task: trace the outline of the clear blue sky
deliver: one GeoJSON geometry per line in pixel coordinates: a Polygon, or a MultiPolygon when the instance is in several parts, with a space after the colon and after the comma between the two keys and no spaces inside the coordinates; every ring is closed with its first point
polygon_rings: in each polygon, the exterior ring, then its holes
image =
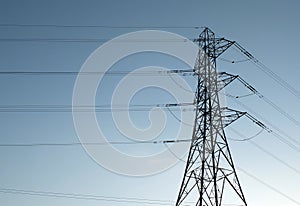
{"type": "MultiPolygon", "coordinates": [[[[296,89],[300,91],[299,34],[300,4],[297,0],[281,1],[228,1],[224,2],[210,1],[175,1],[170,0],[134,1],[130,0],[126,1],[117,0],[105,1],[30,0],[26,1],[9,0],[0,0],[0,24],[106,25],[111,26],[163,27],[206,26],[212,29],[219,36],[223,36],[231,40],[235,40],[296,89]]],[[[0,147],[0,188],[68,193],[88,194],[109,197],[130,197],[157,200],[175,201],[178,193],[185,164],[180,162],[173,167],[159,174],[143,177],[132,177],[113,173],[97,164],[80,145],[67,147],[0,147]]],[[[263,132],[253,141],[264,149],[275,155],[277,160],[248,142],[239,142],[229,141],[236,166],[270,185],[273,190],[238,169],[238,173],[248,205],[263,206],[295,205],[299,204],[300,167],[299,154],[267,132],[263,132]]],[[[77,42],[42,42],[0,41],[0,71],[79,71],[82,65],[93,51],[101,46],[102,42],[87,43],[77,42]]],[[[0,144],[27,143],[55,143],[78,142],[71,112],[50,112],[34,113],[0,112],[0,144]]],[[[76,76],[16,76],[0,75],[0,105],[70,105],[72,101],[72,94],[76,76]]],[[[218,69],[229,73],[238,74],[273,102],[300,122],[299,99],[289,93],[250,62],[236,64],[220,61],[218,69]]],[[[125,33],[140,30],[132,28],[113,29],[101,28],[14,27],[0,27],[0,39],[14,38],[19,39],[29,38],[100,39],[110,39],[125,33]]],[[[113,205],[119,206],[148,205],[140,203],[113,202],[100,200],[83,200],[63,198],[0,193],[0,204],[10,206],[53,206],[72,205],[76,206],[113,205]]],[[[252,114],[262,121],[266,120],[299,141],[299,127],[260,99],[254,96],[238,99],[259,115],[252,114]]],[[[158,90],[145,91],[146,95],[142,93],[136,96],[135,102],[155,104],[159,101],[172,102],[172,98],[158,90]]],[[[111,97],[112,89],[121,78],[108,76],[103,85],[105,93],[97,93],[98,103],[110,103],[105,97],[111,97]]],[[[122,146],[117,149],[134,154],[145,155],[162,148],[158,145],[122,146]]],[[[249,137],[260,131],[254,124],[244,119],[233,124],[232,128],[249,137]]],[[[111,140],[122,141],[120,134],[115,131],[109,113],[98,114],[99,123],[103,120],[111,140]]],[[[162,30],[173,32],[189,38],[196,38],[202,29],[162,28],[162,30]]],[[[248,94],[247,90],[235,81],[226,91],[231,94],[240,95],[248,94]]],[[[149,123],[146,114],[133,113],[133,122],[145,128],[149,123]]],[[[164,136],[172,136],[172,126],[179,123],[167,112],[168,122],[164,136]]],[[[246,58],[232,48],[222,58],[238,60],[246,58]]],[[[227,103],[230,107],[244,111],[250,111],[228,98],[227,103]]],[[[134,62],[134,68],[151,65],[153,59],[144,58],[145,62],[134,62]]],[[[157,57],[153,62],[168,67],[168,59],[157,57]]],[[[123,66],[132,66],[130,58],[115,67],[115,71],[123,66]]],[[[242,138],[228,128],[227,136],[231,138],[242,138]]]]}

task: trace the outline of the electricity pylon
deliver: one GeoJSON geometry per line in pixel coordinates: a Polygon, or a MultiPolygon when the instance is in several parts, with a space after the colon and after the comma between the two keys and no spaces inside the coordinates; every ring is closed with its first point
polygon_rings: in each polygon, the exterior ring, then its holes
{"type": "Polygon", "coordinates": [[[225,195],[230,195],[229,199],[237,200],[239,205],[247,206],[236,172],[225,134],[224,128],[237,119],[245,114],[245,113],[220,107],[219,97],[218,92],[236,77],[230,75],[221,81],[216,70],[216,59],[235,42],[222,38],[216,38],[213,32],[206,27],[196,40],[199,45],[199,51],[194,69],[198,81],[195,98],[196,112],[192,139],[183,179],[175,206],[187,205],[206,206],[221,206],[225,195]]]}

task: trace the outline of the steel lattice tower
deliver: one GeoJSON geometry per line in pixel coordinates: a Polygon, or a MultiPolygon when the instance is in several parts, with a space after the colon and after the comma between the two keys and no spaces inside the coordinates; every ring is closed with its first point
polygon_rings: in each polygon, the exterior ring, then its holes
{"type": "Polygon", "coordinates": [[[232,80],[231,76],[221,81],[216,70],[216,59],[235,42],[222,38],[216,38],[213,32],[206,27],[196,40],[199,45],[199,51],[194,69],[198,81],[195,99],[196,111],[192,140],[189,152],[183,179],[175,206],[183,205],[210,206],[221,206],[224,196],[229,194],[230,198],[234,198],[238,200],[240,205],[247,205],[238,179],[224,131],[225,127],[245,113],[233,110],[225,109],[220,107],[219,97],[218,93],[224,86],[220,82],[227,84],[232,80]],[[231,190],[228,194],[227,190],[231,190]]]}

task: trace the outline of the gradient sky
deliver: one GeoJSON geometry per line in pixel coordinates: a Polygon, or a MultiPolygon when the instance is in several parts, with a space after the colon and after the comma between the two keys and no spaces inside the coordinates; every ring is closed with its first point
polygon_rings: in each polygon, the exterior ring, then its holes
{"type": "MultiPolygon", "coordinates": [[[[8,0],[0,0],[0,24],[106,25],[111,26],[163,27],[178,26],[208,26],[218,35],[236,41],[295,88],[300,91],[299,34],[300,4],[297,0],[279,1],[228,1],[220,3],[216,1],[194,1],[154,0],[150,1],[116,0],[104,1],[30,0],[26,1],[8,0]]],[[[155,175],[143,177],[133,177],[116,174],[102,167],[90,158],[81,146],[67,147],[0,147],[0,188],[66,193],[87,194],[109,197],[128,197],[175,201],[179,190],[184,169],[184,163],[180,162],[168,170],[155,175]]],[[[82,65],[93,51],[101,46],[102,42],[91,43],[73,42],[33,42],[1,41],[8,38],[91,38],[110,39],[125,33],[140,30],[131,28],[116,29],[94,28],[16,27],[0,26],[0,71],[79,71],[82,65]]],[[[273,157],[267,154],[250,142],[239,142],[229,141],[235,165],[248,173],[238,170],[238,175],[249,206],[261,206],[300,205],[299,193],[300,175],[299,151],[294,151],[267,132],[263,132],[254,139],[255,143],[271,153],[273,157]],[[253,177],[266,182],[270,187],[263,184],[253,177]]],[[[38,113],[23,112],[25,113],[0,112],[0,144],[27,143],[53,143],[78,142],[71,113],[46,112],[38,113]]],[[[16,76],[0,75],[0,105],[22,105],[33,104],[48,105],[71,104],[75,76],[16,76]]],[[[238,74],[273,102],[300,122],[299,99],[288,92],[250,62],[236,64],[220,61],[217,69],[230,73],[238,74]]],[[[300,142],[299,125],[295,124],[257,97],[251,96],[238,99],[255,113],[229,99],[225,102],[232,108],[244,111],[248,111],[263,122],[267,121],[300,142]]],[[[107,205],[148,205],[139,203],[114,202],[99,200],[87,200],[0,193],[0,201],[2,205],[40,206],[65,205],[82,206],[107,205]]],[[[149,91],[145,90],[149,100],[137,95],[136,102],[153,104],[173,99],[160,91],[153,90],[149,91]]],[[[231,127],[249,138],[261,130],[250,121],[243,119],[231,127]]],[[[192,28],[180,29],[162,28],[161,30],[173,32],[189,38],[195,38],[202,30],[192,28]]],[[[169,58],[157,57],[148,61],[135,62],[133,69],[153,63],[168,67],[169,58]]],[[[142,148],[122,146],[120,150],[144,155],[157,149],[143,144],[142,148]]],[[[121,140],[119,135],[113,128],[109,114],[99,114],[99,122],[107,118],[108,131],[110,135],[117,134],[111,140],[121,140]]],[[[236,95],[245,95],[249,92],[236,82],[226,88],[228,93],[236,95]]],[[[120,79],[116,77],[108,77],[102,86],[108,89],[104,95],[111,97],[111,89],[120,79]]],[[[231,48],[222,58],[233,60],[241,60],[246,58],[235,50],[231,48]]],[[[143,127],[147,126],[146,114],[140,115],[133,113],[133,121],[143,127]]],[[[115,67],[116,72],[122,66],[132,66],[130,58],[115,67]]],[[[241,138],[232,130],[226,129],[229,138],[241,138]]],[[[176,125],[176,121],[168,114],[168,124],[172,126],[176,125]]],[[[98,93],[99,103],[107,103],[105,97],[98,93]]],[[[168,127],[164,135],[172,135],[172,128],[168,127]]]]}

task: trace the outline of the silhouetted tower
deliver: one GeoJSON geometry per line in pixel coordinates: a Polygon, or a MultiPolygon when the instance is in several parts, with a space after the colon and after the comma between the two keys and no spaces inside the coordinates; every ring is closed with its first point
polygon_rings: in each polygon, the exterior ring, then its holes
{"type": "Polygon", "coordinates": [[[197,76],[198,81],[195,99],[196,111],[192,140],[182,183],[176,203],[176,206],[182,205],[211,206],[221,206],[225,195],[228,195],[230,200],[240,205],[247,205],[238,179],[224,131],[224,127],[228,126],[232,122],[246,113],[244,113],[220,107],[219,97],[218,92],[225,86],[232,81],[235,77],[228,76],[220,78],[216,70],[216,59],[235,42],[227,40],[223,38],[216,38],[213,32],[206,27],[197,40],[199,47],[199,51],[194,69],[197,76]]]}

